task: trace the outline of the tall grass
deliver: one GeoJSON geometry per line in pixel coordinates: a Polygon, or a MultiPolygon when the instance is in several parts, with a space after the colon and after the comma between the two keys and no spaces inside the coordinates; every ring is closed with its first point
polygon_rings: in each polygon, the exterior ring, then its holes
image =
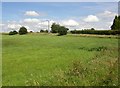
{"type": "Polygon", "coordinates": [[[2,38],[3,44],[2,48],[3,62],[3,73],[2,75],[3,79],[3,83],[2,81],[3,86],[38,86],[38,85],[43,86],[101,86],[114,86],[118,85],[118,78],[117,80],[118,74],[117,66],[118,52],[118,39],[112,38],[107,38],[85,37],[81,37],[69,35],[65,36],[57,36],[53,35],[41,34],[37,33],[39,34],[35,34],[21,35],[23,36],[17,35],[11,36],[7,35],[3,35],[3,40],[2,38]]]}

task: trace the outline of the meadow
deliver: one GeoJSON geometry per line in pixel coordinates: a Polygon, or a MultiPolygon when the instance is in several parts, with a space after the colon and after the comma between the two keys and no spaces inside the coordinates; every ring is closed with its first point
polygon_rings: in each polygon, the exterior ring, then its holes
{"type": "Polygon", "coordinates": [[[92,36],[93,37],[87,36],[72,35],[58,36],[50,34],[45,34],[35,33],[37,34],[31,33],[33,34],[21,35],[3,35],[2,38],[2,85],[5,86],[117,86],[118,84],[118,39],[114,37],[103,37],[105,38],[92,36]]]}

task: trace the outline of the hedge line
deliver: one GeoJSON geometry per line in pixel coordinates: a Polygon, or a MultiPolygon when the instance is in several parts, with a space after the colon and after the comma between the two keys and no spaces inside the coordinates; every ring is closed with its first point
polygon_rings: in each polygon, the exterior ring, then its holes
{"type": "Polygon", "coordinates": [[[74,31],[69,31],[73,34],[92,34],[105,35],[116,35],[120,34],[120,30],[72,30],[74,31]]]}

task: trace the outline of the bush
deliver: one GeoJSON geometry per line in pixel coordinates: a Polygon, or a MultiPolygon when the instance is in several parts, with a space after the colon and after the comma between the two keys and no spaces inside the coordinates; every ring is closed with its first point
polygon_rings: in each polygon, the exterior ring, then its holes
{"type": "Polygon", "coordinates": [[[48,33],[48,30],[40,30],[40,33],[48,33]]]}
{"type": "Polygon", "coordinates": [[[14,30],[13,32],[14,34],[18,34],[18,32],[14,30]]]}
{"type": "Polygon", "coordinates": [[[58,36],[62,35],[66,35],[68,30],[69,30],[69,29],[63,26],[58,25],[60,24],[53,23],[51,27],[51,32],[54,33],[58,33],[58,36]]]}
{"type": "Polygon", "coordinates": [[[41,33],[45,31],[44,30],[40,30],[41,33]]]}
{"type": "Polygon", "coordinates": [[[54,33],[58,33],[58,30],[60,26],[59,24],[53,23],[51,27],[51,32],[54,33]]]}
{"type": "Polygon", "coordinates": [[[113,19],[113,23],[111,27],[111,30],[120,30],[120,16],[115,16],[114,21],[113,19]]]}
{"type": "Polygon", "coordinates": [[[66,35],[67,33],[68,28],[65,28],[64,26],[60,26],[62,27],[59,27],[58,31],[59,35],[58,33],[59,37],[61,35],[66,35]]]}
{"type": "Polygon", "coordinates": [[[19,31],[20,36],[21,35],[26,34],[28,33],[26,28],[25,27],[21,27],[19,31]]]}
{"type": "Polygon", "coordinates": [[[15,31],[11,31],[10,30],[9,35],[13,35],[18,34],[18,32],[14,30],[15,31]]]}
{"type": "Polygon", "coordinates": [[[120,34],[120,31],[118,30],[72,30],[74,31],[69,31],[73,34],[92,34],[105,35],[115,35],[120,34]]]}
{"type": "Polygon", "coordinates": [[[30,31],[30,33],[33,33],[33,31],[30,31]]]}
{"type": "Polygon", "coordinates": [[[46,33],[48,33],[48,30],[45,30],[46,33]]]}

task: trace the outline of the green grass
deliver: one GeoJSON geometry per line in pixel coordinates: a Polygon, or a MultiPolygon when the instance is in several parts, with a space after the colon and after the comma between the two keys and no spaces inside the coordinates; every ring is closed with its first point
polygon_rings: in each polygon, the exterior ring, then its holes
{"type": "Polygon", "coordinates": [[[117,74],[118,74],[116,65],[118,56],[118,39],[114,38],[105,38],[89,37],[71,36],[73,35],[61,36],[41,34],[29,34],[27,35],[12,35],[14,36],[4,35],[2,37],[2,44],[3,42],[2,51],[2,79],[3,77],[2,82],[3,86],[11,86],[38,85],[45,85],[54,86],[58,85],[65,86],[63,85],[71,86],[69,85],[76,86],[76,85],[83,86],[106,85],[118,85],[117,74]],[[113,81],[111,81],[107,80],[107,77],[113,81]],[[78,71],[78,75],[74,69],[78,71]],[[89,70],[83,70],[87,68],[89,70]],[[112,74],[110,73],[112,70],[112,74]]]}

